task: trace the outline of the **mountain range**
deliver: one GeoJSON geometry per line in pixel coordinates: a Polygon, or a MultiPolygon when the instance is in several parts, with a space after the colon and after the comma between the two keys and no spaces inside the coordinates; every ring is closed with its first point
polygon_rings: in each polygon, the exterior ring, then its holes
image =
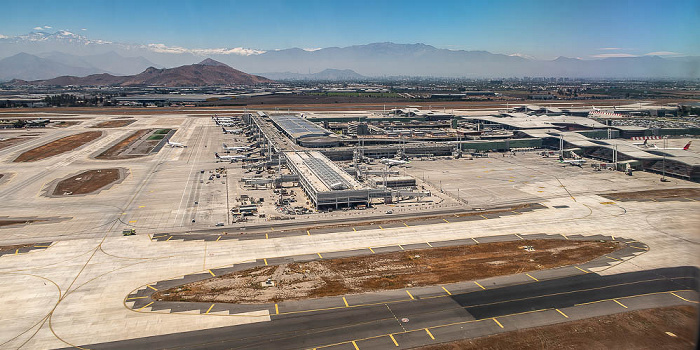
{"type": "MultiPolygon", "coordinates": [[[[368,77],[403,76],[422,76],[466,78],[550,77],[591,78],[635,78],[700,79],[700,56],[674,57],[644,56],[595,59],[587,60],[563,57],[552,60],[538,60],[518,55],[497,54],[484,51],[451,50],[438,48],[424,44],[398,44],[389,42],[308,50],[296,48],[269,51],[241,48],[203,49],[192,49],[155,44],[129,44],[90,39],[67,31],[59,31],[54,33],[38,32],[12,37],[0,37],[0,56],[9,56],[24,53],[51,60],[57,71],[67,71],[64,66],[87,69],[99,69],[103,72],[119,73],[130,70],[130,74],[144,69],[144,65],[158,67],[170,67],[191,64],[208,57],[247,72],[319,72],[334,68],[351,70],[368,77]],[[118,71],[115,65],[98,64],[85,57],[90,57],[103,54],[117,55],[125,58],[118,71]],[[63,53],[80,57],[70,60],[60,57],[63,53]],[[91,63],[92,67],[76,64],[80,60],[91,63]]],[[[0,79],[21,78],[19,72],[28,73],[32,69],[8,69],[0,61],[0,79]]],[[[50,66],[44,65],[38,72],[48,76],[51,72],[50,66]]],[[[74,75],[89,74],[89,71],[74,71],[74,75]]],[[[258,73],[273,76],[281,73],[258,73]]]]}
{"type": "Polygon", "coordinates": [[[161,69],[150,67],[138,74],[125,76],[116,76],[106,73],[88,75],[84,77],[68,76],[62,76],[50,79],[29,81],[13,79],[9,84],[14,85],[59,86],[75,85],[86,86],[163,86],[167,87],[186,86],[217,86],[240,85],[253,85],[273,82],[266,78],[241,72],[223,63],[210,59],[205,59],[199,63],[166,69],[161,69]]]}
{"type": "Polygon", "coordinates": [[[296,81],[300,80],[317,81],[356,81],[369,78],[355,72],[355,71],[347,69],[342,70],[338,69],[326,69],[320,72],[306,74],[287,72],[282,72],[262,73],[256,74],[272,80],[283,80],[296,81]]]}

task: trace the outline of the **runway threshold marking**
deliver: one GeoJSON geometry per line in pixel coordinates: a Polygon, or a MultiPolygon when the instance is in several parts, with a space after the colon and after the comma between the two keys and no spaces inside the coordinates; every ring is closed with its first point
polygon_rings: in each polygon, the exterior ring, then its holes
{"type": "Polygon", "coordinates": [[[483,290],[487,289],[486,288],[482,286],[482,285],[475,281],[473,282],[483,290]]]}
{"type": "Polygon", "coordinates": [[[322,253],[318,253],[316,254],[320,257],[319,258],[323,259],[322,255],[320,254],[322,253]]]}
{"type": "Polygon", "coordinates": [[[492,319],[500,328],[504,328],[504,327],[496,318],[492,318],[492,319]]]}
{"type": "Polygon", "coordinates": [[[214,277],[216,277],[216,276],[210,269],[206,270],[214,277]]]}
{"type": "Polygon", "coordinates": [[[447,223],[451,223],[449,221],[443,218],[443,222],[444,221],[447,223]]]}
{"type": "Polygon", "coordinates": [[[151,302],[142,307],[136,310],[139,311],[153,304],[155,302],[151,302]]]}
{"type": "Polygon", "coordinates": [[[425,330],[429,337],[433,340],[435,340],[435,338],[428,328],[425,328],[425,330]]]}
{"type": "Polygon", "coordinates": [[[349,305],[345,297],[342,297],[343,301],[345,305],[345,307],[349,307],[349,305]]]}
{"type": "Polygon", "coordinates": [[[265,266],[268,266],[268,263],[266,258],[263,258],[265,266]]]}
{"type": "Polygon", "coordinates": [[[157,288],[150,286],[152,285],[146,285],[147,287],[155,291],[158,291],[158,289],[155,289],[157,288]]]}
{"type": "Polygon", "coordinates": [[[352,345],[354,346],[355,350],[359,350],[359,348],[355,341],[351,341],[352,345]]]}
{"type": "Polygon", "coordinates": [[[279,315],[279,309],[278,304],[275,304],[275,314],[278,315],[279,315]]]}
{"type": "Polygon", "coordinates": [[[525,240],[524,239],[523,237],[516,233],[517,234],[513,234],[521,240],[525,240]]]}
{"type": "Polygon", "coordinates": [[[452,293],[443,286],[442,285],[442,289],[449,295],[452,295],[452,293]]]}
{"type": "Polygon", "coordinates": [[[538,279],[527,273],[526,272],[526,276],[527,276],[536,281],[540,281],[538,279]]]}
{"type": "Polygon", "coordinates": [[[585,270],[577,266],[574,266],[575,268],[585,273],[590,273],[590,271],[585,270]]]}
{"type": "Polygon", "coordinates": [[[414,297],[407,289],[406,292],[411,299],[414,300],[416,299],[414,297]]]}
{"type": "Polygon", "coordinates": [[[568,316],[560,310],[559,309],[555,309],[556,311],[566,318],[569,318],[569,316],[568,316]]]}
{"type": "Polygon", "coordinates": [[[372,253],[374,254],[375,253],[371,247],[368,247],[368,248],[371,252],[372,253]]]}
{"type": "Polygon", "coordinates": [[[697,303],[695,304],[699,303],[697,301],[693,301],[685,298],[678,295],[673,292],[671,292],[669,293],[676,297],[684,301],[692,303],[697,303]]]}
{"type": "Polygon", "coordinates": [[[470,238],[477,244],[479,244],[479,242],[474,238],[470,238]]]}
{"type": "Polygon", "coordinates": [[[624,308],[628,309],[626,308],[629,308],[617,300],[616,299],[612,299],[612,300],[624,308]]]}
{"type": "Polygon", "coordinates": [[[212,304],[207,310],[205,313],[205,314],[209,314],[210,310],[211,311],[215,304],[212,304]]]}
{"type": "Polygon", "coordinates": [[[389,336],[397,348],[399,345],[396,340],[393,336],[393,334],[389,334],[389,336]]]}

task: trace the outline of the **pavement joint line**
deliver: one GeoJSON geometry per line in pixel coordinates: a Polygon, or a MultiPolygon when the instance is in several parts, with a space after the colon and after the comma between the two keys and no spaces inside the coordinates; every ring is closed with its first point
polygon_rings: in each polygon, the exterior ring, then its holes
{"type": "Polygon", "coordinates": [[[472,237],[471,239],[477,244],[479,244],[479,243],[476,239],[472,237]]]}
{"type": "Polygon", "coordinates": [[[483,290],[487,289],[486,288],[476,281],[473,282],[483,290]]]}
{"type": "Polygon", "coordinates": [[[539,280],[528,273],[526,273],[527,276],[536,281],[540,281],[539,280]]]}
{"type": "Polygon", "coordinates": [[[319,258],[323,259],[322,255],[320,254],[322,253],[318,253],[316,254],[320,257],[319,258]]]}
{"type": "Polygon", "coordinates": [[[146,285],[147,287],[155,291],[157,291],[159,290],[154,287],[150,285],[146,285]]]}
{"type": "Polygon", "coordinates": [[[151,302],[142,307],[136,310],[139,311],[149,306],[155,302],[151,302]]]}
{"type": "Polygon", "coordinates": [[[523,237],[516,233],[517,234],[513,234],[521,240],[525,240],[524,239],[523,237]]]}
{"type": "Polygon", "coordinates": [[[629,308],[617,300],[616,299],[612,299],[613,301],[621,306],[626,309],[629,308]]]}
{"type": "Polygon", "coordinates": [[[205,314],[209,314],[210,310],[211,311],[215,304],[211,304],[211,306],[209,307],[205,313],[205,314]]]}
{"type": "Polygon", "coordinates": [[[279,315],[279,308],[277,302],[275,305],[275,314],[278,315],[279,315]]]}
{"type": "Polygon", "coordinates": [[[349,307],[349,305],[345,297],[342,297],[343,301],[345,305],[345,307],[349,307]]]}
{"type": "Polygon", "coordinates": [[[442,285],[442,289],[449,295],[452,295],[452,293],[443,286],[442,285]]]}
{"type": "Polygon", "coordinates": [[[443,221],[447,222],[445,223],[450,223],[447,219],[443,218],[443,221]]]}
{"type": "Polygon", "coordinates": [[[685,298],[678,295],[673,292],[671,292],[669,293],[676,297],[684,301],[692,303],[698,303],[698,301],[693,301],[685,298]]]}
{"type": "Polygon", "coordinates": [[[575,268],[587,274],[588,273],[590,273],[590,271],[585,270],[577,266],[574,266],[575,268]]]}
{"type": "Polygon", "coordinates": [[[368,248],[373,255],[375,253],[373,249],[370,247],[368,247],[368,248]]]}
{"type": "Polygon", "coordinates": [[[216,276],[211,270],[211,269],[206,270],[214,277],[216,277],[216,276]]]}
{"type": "Polygon", "coordinates": [[[569,316],[568,316],[563,312],[557,308],[555,308],[556,311],[566,318],[569,318],[569,316]]]}
{"type": "Polygon", "coordinates": [[[505,328],[504,327],[495,317],[491,319],[501,328],[505,328]]]}
{"type": "Polygon", "coordinates": [[[425,330],[429,337],[433,340],[435,340],[435,338],[428,328],[425,328],[425,330]]]}
{"type": "Polygon", "coordinates": [[[407,289],[406,292],[411,299],[414,300],[416,299],[414,297],[407,289]]]}
{"type": "Polygon", "coordinates": [[[394,334],[389,334],[389,336],[397,348],[399,345],[393,335],[394,334]]]}

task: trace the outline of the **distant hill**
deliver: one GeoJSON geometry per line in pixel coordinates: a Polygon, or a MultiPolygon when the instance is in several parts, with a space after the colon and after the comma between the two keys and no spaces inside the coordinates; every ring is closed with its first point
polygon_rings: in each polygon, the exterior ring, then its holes
{"type": "Polygon", "coordinates": [[[253,85],[273,82],[266,78],[241,72],[215,60],[207,59],[197,64],[188,65],[167,69],[148,68],[139,74],[126,76],[115,76],[107,73],[90,75],[85,77],[63,76],[46,80],[39,80],[28,82],[16,80],[10,83],[16,85],[26,84],[48,86],[63,86],[68,85],[91,86],[164,86],[169,87],[184,86],[253,85]]]}
{"type": "Polygon", "coordinates": [[[97,68],[76,67],[25,53],[20,53],[0,60],[0,81],[4,81],[12,79],[34,80],[52,78],[61,75],[76,75],[81,76],[102,72],[97,68]]]}
{"type": "Polygon", "coordinates": [[[349,69],[342,70],[336,69],[326,69],[320,72],[309,74],[303,74],[287,72],[263,73],[257,74],[273,80],[284,80],[293,81],[297,80],[316,81],[354,81],[366,79],[368,78],[349,69]]]}
{"type": "MultiPolygon", "coordinates": [[[[152,62],[143,57],[125,57],[120,55],[113,51],[95,55],[79,56],[55,51],[53,52],[39,54],[38,56],[70,66],[78,67],[91,68],[97,70],[101,73],[109,73],[115,75],[127,75],[136,74],[143,71],[149,67],[164,68],[152,62]]],[[[55,77],[69,74],[58,74],[51,77],[55,77]]]]}

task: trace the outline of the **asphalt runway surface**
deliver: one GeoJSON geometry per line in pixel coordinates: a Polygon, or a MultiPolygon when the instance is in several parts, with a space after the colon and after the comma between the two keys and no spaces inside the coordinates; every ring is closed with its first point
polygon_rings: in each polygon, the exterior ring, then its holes
{"type": "MultiPolygon", "coordinates": [[[[594,302],[613,301],[624,307],[616,298],[649,295],[679,291],[698,291],[700,273],[696,267],[675,267],[604,276],[592,273],[556,279],[503,287],[447,296],[354,307],[271,315],[271,321],[230,327],[226,327],[83,346],[90,349],[298,349],[330,347],[339,349],[402,348],[425,345],[419,341],[414,341],[400,335],[420,333],[434,339],[433,333],[450,325],[466,324],[471,321],[491,319],[501,328],[505,328],[496,318],[511,315],[533,315],[539,310],[556,310],[594,302]],[[375,342],[366,341],[359,347],[357,342],[368,339],[375,342]]],[[[476,333],[463,333],[463,338],[491,332],[483,329],[476,333]]],[[[539,313],[537,317],[557,317],[555,312],[543,314],[539,313]]],[[[617,313],[623,309],[610,309],[609,313],[617,313]]],[[[655,307],[652,300],[646,307],[655,307]]]]}

